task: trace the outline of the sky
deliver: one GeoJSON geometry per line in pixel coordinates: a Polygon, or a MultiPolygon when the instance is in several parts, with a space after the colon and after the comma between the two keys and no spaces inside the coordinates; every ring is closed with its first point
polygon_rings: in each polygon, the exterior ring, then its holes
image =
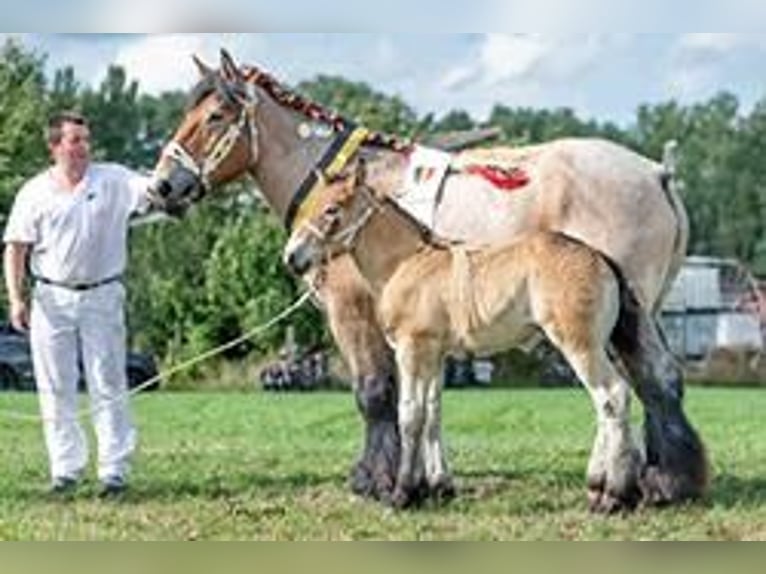
{"type": "Polygon", "coordinates": [[[217,65],[219,47],[226,47],[238,62],[258,65],[290,85],[323,74],[340,75],[352,81],[363,81],[388,95],[398,95],[419,114],[433,112],[440,116],[451,110],[466,110],[477,120],[485,120],[494,104],[542,108],[571,107],[582,117],[627,124],[633,120],[638,106],[675,99],[685,104],[703,101],[723,89],[736,94],[745,112],[758,100],[766,96],[766,33],[721,33],[550,32],[544,33],[327,33],[16,34],[26,46],[47,54],[49,70],[73,64],[81,82],[97,85],[109,64],[122,64],[144,92],[155,93],[171,89],[189,89],[197,78],[190,56],[195,53],[212,65],[217,65]]]}

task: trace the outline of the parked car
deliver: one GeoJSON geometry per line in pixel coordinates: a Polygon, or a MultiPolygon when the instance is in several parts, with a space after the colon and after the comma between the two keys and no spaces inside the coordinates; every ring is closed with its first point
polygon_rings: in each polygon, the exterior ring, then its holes
{"type": "MultiPolygon", "coordinates": [[[[32,391],[36,389],[33,372],[30,345],[28,336],[15,330],[9,323],[2,323],[0,327],[0,390],[32,391]]],[[[129,389],[132,389],[157,376],[158,372],[156,364],[152,356],[146,353],[128,352],[126,371],[129,389]]],[[[155,390],[160,387],[158,379],[148,386],[146,390],[155,390]]],[[[85,388],[84,380],[80,379],[79,384],[80,390],[85,388]]]]}
{"type": "Polygon", "coordinates": [[[328,387],[329,381],[328,360],[326,352],[318,348],[312,348],[302,353],[296,353],[294,357],[289,352],[281,351],[279,360],[265,366],[260,372],[259,377],[261,388],[266,391],[310,391],[328,387]]]}

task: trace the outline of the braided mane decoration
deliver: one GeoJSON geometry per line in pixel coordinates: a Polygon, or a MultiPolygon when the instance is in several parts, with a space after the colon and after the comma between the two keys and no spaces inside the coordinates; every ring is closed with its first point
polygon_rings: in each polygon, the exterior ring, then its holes
{"type": "MultiPolygon", "coordinates": [[[[263,89],[280,105],[297,112],[312,120],[326,123],[337,133],[346,131],[352,122],[335,112],[327,109],[321,105],[302,96],[284,86],[271,75],[250,64],[241,68],[245,81],[250,82],[263,89]]],[[[362,143],[368,145],[391,150],[397,152],[405,152],[410,150],[412,146],[411,142],[393,135],[371,131],[362,143]]]]}

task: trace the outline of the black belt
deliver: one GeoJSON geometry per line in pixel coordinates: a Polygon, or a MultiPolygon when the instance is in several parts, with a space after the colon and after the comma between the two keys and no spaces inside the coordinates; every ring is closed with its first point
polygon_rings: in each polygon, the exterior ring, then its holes
{"type": "Polygon", "coordinates": [[[87,291],[104,285],[122,280],[122,274],[118,274],[95,282],[83,283],[71,283],[56,281],[40,276],[34,276],[33,278],[37,281],[44,284],[60,287],[75,291],[87,291]]]}

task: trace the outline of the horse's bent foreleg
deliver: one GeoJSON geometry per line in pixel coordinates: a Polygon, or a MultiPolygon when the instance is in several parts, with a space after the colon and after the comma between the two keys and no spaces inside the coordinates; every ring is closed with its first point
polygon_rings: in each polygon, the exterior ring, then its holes
{"type": "Polygon", "coordinates": [[[617,346],[618,351],[634,382],[636,392],[643,404],[645,411],[644,430],[646,449],[646,465],[641,482],[645,504],[662,505],[698,498],[704,493],[708,479],[708,464],[704,445],[687,418],[683,408],[683,381],[681,368],[670,351],[654,320],[646,314],[640,313],[637,336],[633,344],[617,346]]]}
{"type": "Polygon", "coordinates": [[[389,499],[394,487],[399,460],[400,445],[397,418],[397,398],[395,364],[393,353],[387,344],[376,318],[374,301],[363,280],[349,258],[337,258],[326,268],[326,277],[320,292],[332,332],[340,350],[348,364],[353,378],[357,405],[365,423],[364,449],[359,459],[352,468],[350,475],[350,487],[355,494],[380,499],[389,499]]]}

